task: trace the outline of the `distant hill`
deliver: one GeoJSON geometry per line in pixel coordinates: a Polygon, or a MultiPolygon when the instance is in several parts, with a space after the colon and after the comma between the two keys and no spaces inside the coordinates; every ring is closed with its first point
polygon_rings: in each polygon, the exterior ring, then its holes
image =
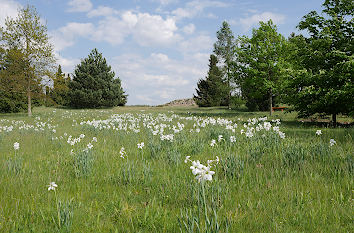
{"type": "Polygon", "coordinates": [[[186,99],[180,99],[172,101],[163,105],[164,106],[196,106],[196,104],[193,99],[194,98],[188,98],[186,99]]]}

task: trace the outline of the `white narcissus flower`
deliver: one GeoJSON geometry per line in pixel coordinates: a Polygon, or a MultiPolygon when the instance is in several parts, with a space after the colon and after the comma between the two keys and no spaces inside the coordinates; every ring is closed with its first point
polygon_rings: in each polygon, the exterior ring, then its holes
{"type": "Polygon", "coordinates": [[[216,140],[213,139],[210,144],[210,146],[214,147],[216,144],[216,140]]]}
{"type": "Polygon", "coordinates": [[[144,145],[144,142],[139,143],[137,144],[138,148],[139,149],[143,149],[144,145]]]}
{"type": "Polygon", "coordinates": [[[57,189],[58,185],[54,182],[50,182],[50,184],[48,186],[48,191],[53,190],[55,190],[56,187],[57,189]]]}
{"type": "Polygon", "coordinates": [[[334,139],[330,139],[330,146],[332,146],[336,144],[336,141],[334,139]]]}
{"type": "Polygon", "coordinates": [[[14,148],[14,150],[18,150],[19,148],[19,143],[17,142],[15,142],[13,146],[14,148]]]}

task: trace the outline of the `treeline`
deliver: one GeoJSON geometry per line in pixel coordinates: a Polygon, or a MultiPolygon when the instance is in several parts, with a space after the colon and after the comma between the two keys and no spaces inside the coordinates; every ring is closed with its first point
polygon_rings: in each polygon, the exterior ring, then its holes
{"type": "Polygon", "coordinates": [[[235,38],[227,22],[223,22],[222,26],[217,33],[217,41],[214,45],[214,54],[210,55],[208,76],[204,79],[199,80],[194,98],[198,106],[229,106],[244,103],[250,111],[268,111],[272,114],[272,107],[281,103],[289,105],[298,112],[300,117],[306,117],[317,114],[322,115],[331,115],[335,125],[337,114],[354,115],[353,51],[354,47],[353,37],[354,23],[353,17],[354,7],[354,2],[350,0],[326,0],[323,4],[322,14],[313,11],[304,16],[297,26],[299,30],[304,31],[306,35],[292,33],[287,39],[277,32],[277,28],[270,19],[268,22],[260,22],[259,27],[253,29],[251,37],[243,36],[235,38]]]}
{"type": "Polygon", "coordinates": [[[5,26],[0,28],[0,112],[18,112],[26,110],[31,117],[33,105],[45,105],[49,106],[54,105],[67,106],[77,108],[87,108],[110,107],[114,106],[125,105],[127,101],[127,96],[122,89],[120,80],[111,69],[106,60],[96,49],[92,50],[88,57],[84,59],[76,67],[75,71],[71,76],[63,73],[60,65],[56,66],[53,46],[50,44],[46,26],[41,23],[40,18],[36,10],[32,5],[19,10],[17,18],[13,19],[8,17],[5,21],[5,26]]]}

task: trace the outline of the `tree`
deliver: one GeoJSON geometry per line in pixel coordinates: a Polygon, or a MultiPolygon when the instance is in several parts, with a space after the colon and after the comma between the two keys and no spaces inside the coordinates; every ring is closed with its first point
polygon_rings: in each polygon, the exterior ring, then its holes
{"type": "Polygon", "coordinates": [[[16,49],[6,50],[0,47],[0,112],[18,112],[26,109],[26,98],[24,90],[23,92],[24,78],[23,71],[27,66],[24,56],[20,51],[16,49]]]}
{"type": "Polygon", "coordinates": [[[299,116],[310,116],[314,114],[328,114],[332,115],[332,121],[335,127],[336,123],[337,114],[350,114],[354,115],[354,83],[353,79],[354,69],[353,65],[354,61],[353,53],[354,49],[353,34],[354,23],[353,19],[354,7],[353,1],[349,0],[326,0],[323,5],[323,16],[318,15],[316,11],[313,11],[304,16],[297,28],[307,31],[309,37],[293,35],[290,39],[292,51],[290,59],[294,62],[288,80],[287,86],[289,94],[287,100],[299,112],[299,116]]]}
{"type": "Polygon", "coordinates": [[[69,84],[69,98],[70,100],[69,105],[76,108],[95,108],[103,106],[108,107],[123,105],[125,105],[127,99],[127,95],[124,92],[121,86],[121,82],[119,78],[114,79],[115,73],[111,70],[111,66],[107,65],[106,59],[101,56],[103,55],[96,50],[98,49],[93,49],[87,58],[83,59],[79,65],[78,64],[74,72],[73,79],[69,84]]]}
{"type": "Polygon", "coordinates": [[[63,106],[68,104],[68,95],[70,78],[68,77],[66,78],[64,73],[62,72],[61,65],[60,66],[59,64],[58,69],[54,76],[53,81],[53,88],[50,92],[50,95],[52,99],[56,104],[61,105],[63,106]]]}
{"type": "Polygon", "coordinates": [[[53,47],[49,42],[49,38],[47,34],[47,27],[41,23],[39,15],[34,7],[29,5],[24,8],[19,10],[18,15],[16,19],[7,18],[5,21],[5,28],[1,28],[1,41],[5,42],[8,49],[18,49],[23,55],[24,61],[26,62],[26,66],[20,71],[24,75],[25,83],[24,88],[26,89],[27,101],[28,116],[32,116],[32,96],[34,91],[37,90],[43,77],[51,72],[51,68],[55,61],[53,51],[53,47]]]}
{"type": "Polygon", "coordinates": [[[218,61],[216,55],[210,55],[208,76],[204,79],[199,80],[198,85],[197,83],[198,88],[196,89],[197,95],[194,95],[194,99],[197,105],[201,107],[220,106],[227,98],[228,94],[227,83],[223,81],[222,74],[221,70],[217,66],[218,61]]]}
{"type": "Polygon", "coordinates": [[[287,42],[283,36],[277,32],[277,27],[275,26],[270,19],[268,22],[260,22],[260,27],[253,30],[251,39],[245,36],[239,38],[240,46],[237,50],[239,71],[241,72],[240,77],[242,77],[241,86],[242,95],[247,99],[248,106],[257,106],[262,111],[266,103],[269,107],[270,116],[272,115],[273,97],[279,87],[279,80],[282,75],[282,71],[286,64],[285,60],[286,56],[287,42]]]}
{"type": "Polygon", "coordinates": [[[225,21],[222,24],[222,26],[218,32],[217,30],[217,41],[214,45],[214,52],[222,63],[222,69],[224,77],[225,82],[226,81],[228,89],[227,102],[228,107],[230,108],[230,102],[232,89],[232,71],[231,73],[232,64],[234,61],[234,57],[235,45],[236,45],[234,36],[230,28],[229,24],[225,21]]]}

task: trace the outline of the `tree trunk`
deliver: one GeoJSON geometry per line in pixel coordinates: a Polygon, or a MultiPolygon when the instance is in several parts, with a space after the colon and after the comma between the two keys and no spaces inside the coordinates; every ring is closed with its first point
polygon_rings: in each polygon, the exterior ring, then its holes
{"type": "Polygon", "coordinates": [[[32,116],[31,105],[31,94],[30,90],[27,91],[28,103],[28,116],[31,117],[32,116]]]}
{"type": "Polygon", "coordinates": [[[270,89],[269,100],[270,112],[270,116],[272,116],[272,110],[273,112],[272,106],[273,108],[272,103],[272,89],[270,89]]]}
{"type": "Polygon", "coordinates": [[[335,113],[333,114],[332,115],[332,121],[333,127],[337,127],[337,118],[335,113]]]}

